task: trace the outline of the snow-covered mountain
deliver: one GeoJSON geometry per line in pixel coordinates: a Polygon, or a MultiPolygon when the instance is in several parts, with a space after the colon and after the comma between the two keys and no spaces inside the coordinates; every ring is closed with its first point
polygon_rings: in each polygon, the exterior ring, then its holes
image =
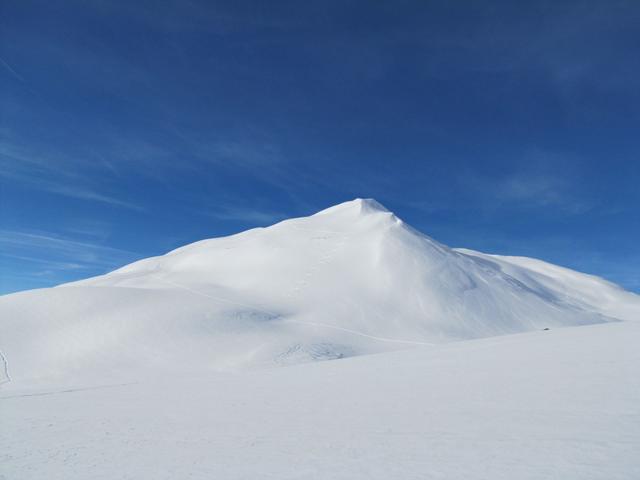
{"type": "Polygon", "coordinates": [[[97,479],[218,478],[453,479],[640,479],[640,349],[640,298],[601,279],[528,258],[503,257],[447,247],[412,229],[373,200],[354,200],[309,216],[223,238],[201,241],[161,256],[137,262],[106,275],[53,288],[0,297],[0,479],[97,479]],[[288,368],[255,368],[302,363],[288,368]],[[309,362],[353,356],[336,362],[309,362]]]}
{"type": "Polygon", "coordinates": [[[297,218],[227,237],[200,241],[160,256],[141,260],[105,275],[56,287],[19,293],[0,297],[0,346],[5,360],[5,379],[17,385],[44,383],[100,383],[138,378],[144,374],[183,376],[210,371],[298,363],[320,359],[330,359],[499,335],[640,318],[640,298],[604,280],[529,258],[495,256],[446,246],[413,229],[374,200],[358,199],[329,208],[309,217],[297,218]]]}

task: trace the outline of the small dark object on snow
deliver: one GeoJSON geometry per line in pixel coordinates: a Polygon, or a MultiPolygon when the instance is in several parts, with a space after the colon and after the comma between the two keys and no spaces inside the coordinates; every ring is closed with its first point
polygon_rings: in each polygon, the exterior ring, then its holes
{"type": "Polygon", "coordinates": [[[542,329],[545,331],[551,330],[548,328],[549,327],[542,329]]]}

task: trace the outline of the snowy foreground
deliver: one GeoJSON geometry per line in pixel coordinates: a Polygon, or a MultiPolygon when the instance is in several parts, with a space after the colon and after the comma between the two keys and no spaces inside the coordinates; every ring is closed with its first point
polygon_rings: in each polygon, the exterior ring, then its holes
{"type": "Polygon", "coordinates": [[[640,470],[640,298],[604,280],[533,259],[492,255],[447,247],[411,228],[375,201],[356,199],[309,216],[223,238],[206,240],[79,282],[0,297],[0,480],[53,479],[253,479],[258,478],[431,479],[638,479],[640,470]]]}
{"type": "Polygon", "coordinates": [[[133,384],[74,389],[5,394],[0,401],[1,436],[0,467],[6,479],[291,479],[603,479],[640,479],[640,322],[622,322],[491,338],[325,362],[231,374],[218,373],[205,376],[144,378],[133,384]]]}

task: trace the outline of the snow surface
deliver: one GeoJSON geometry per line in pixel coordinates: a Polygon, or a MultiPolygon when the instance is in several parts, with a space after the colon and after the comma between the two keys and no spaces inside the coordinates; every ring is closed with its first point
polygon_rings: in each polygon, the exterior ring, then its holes
{"type": "Polygon", "coordinates": [[[0,479],[79,478],[640,478],[640,399],[639,368],[640,298],[602,279],[532,259],[491,255],[463,249],[452,249],[414,230],[374,200],[356,199],[312,215],[226,237],[201,241],[85,281],[0,297],[0,479]]]}
{"type": "Polygon", "coordinates": [[[640,477],[640,322],[621,322],[504,336],[332,361],[261,370],[176,377],[172,375],[140,378],[136,383],[89,389],[54,389],[25,393],[0,392],[0,471],[6,480],[163,479],[443,479],[452,480],[487,479],[635,480],[640,477]]]}

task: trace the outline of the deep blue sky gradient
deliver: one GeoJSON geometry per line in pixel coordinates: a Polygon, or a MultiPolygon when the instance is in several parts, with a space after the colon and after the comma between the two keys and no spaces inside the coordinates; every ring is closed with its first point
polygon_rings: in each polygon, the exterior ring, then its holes
{"type": "Polygon", "coordinates": [[[0,293],[47,286],[103,273],[136,259],[160,254],[187,243],[307,214],[354,197],[374,197],[412,225],[444,243],[495,253],[532,256],[604,277],[640,292],[640,3],[636,1],[452,2],[448,1],[340,2],[71,1],[3,1],[0,15],[0,293]]]}

